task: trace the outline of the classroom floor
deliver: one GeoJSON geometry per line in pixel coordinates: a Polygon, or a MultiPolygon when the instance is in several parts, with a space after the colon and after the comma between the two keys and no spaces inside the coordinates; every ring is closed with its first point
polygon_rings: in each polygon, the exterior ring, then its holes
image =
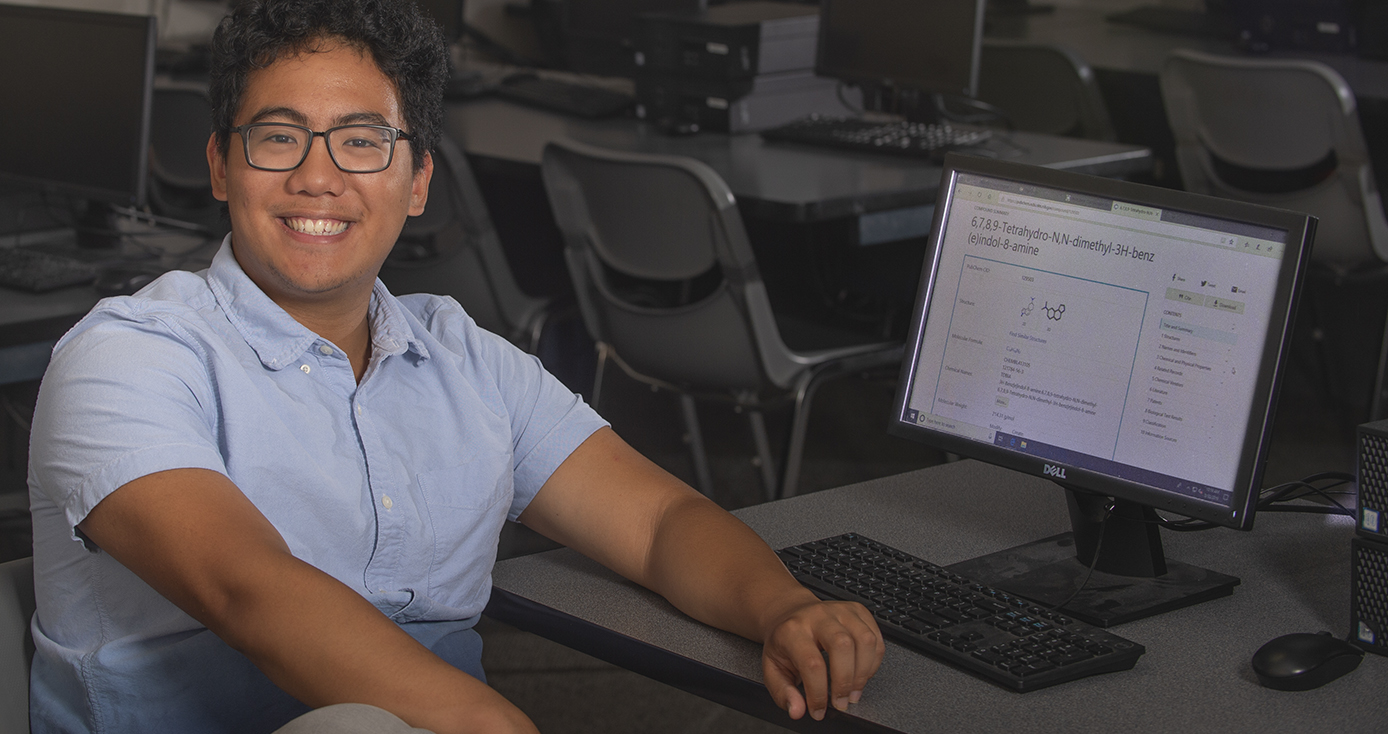
{"type": "MultiPolygon", "coordinates": [[[[528,713],[546,734],[609,734],[718,732],[728,734],[784,731],[780,727],[742,714],[486,618],[478,625],[485,641],[484,664],[493,686],[528,713]]],[[[1364,406],[1343,396],[1363,381],[1364,357],[1351,364],[1307,341],[1294,348],[1276,420],[1267,476],[1268,485],[1328,470],[1353,471],[1353,427],[1363,420],[1364,406]]],[[[809,492],[934,465],[945,459],[938,451],[887,435],[884,428],[894,389],[894,376],[848,378],[826,385],[814,403],[801,492],[809,492]]],[[[655,392],[612,369],[608,373],[601,410],[621,436],[673,474],[691,482],[693,475],[675,396],[666,392],[655,392]]],[[[726,405],[700,404],[700,415],[715,482],[714,499],[731,510],[764,500],[748,422],[726,405]]],[[[22,498],[26,436],[21,428],[35,385],[0,387],[6,415],[0,441],[0,559],[27,554],[27,527],[21,514],[4,508],[22,498]]],[[[518,526],[510,525],[501,538],[502,558],[549,549],[554,545],[518,526]]],[[[787,411],[767,416],[773,443],[778,445],[786,430],[787,411]]]]}

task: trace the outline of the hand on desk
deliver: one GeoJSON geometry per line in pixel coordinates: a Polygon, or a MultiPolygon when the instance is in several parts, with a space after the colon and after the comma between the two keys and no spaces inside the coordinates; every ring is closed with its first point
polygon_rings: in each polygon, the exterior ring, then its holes
{"type": "Polygon", "coordinates": [[[841,711],[859,700],[865,685],[878,669],[884,654],[884,643],[879,629],[871,614],[860,604],[849,602],[827,602],[815,599],[795,606],[776,620],[764,643],[762,662],[765,684],[778,705],[789,713],[792,719],[799,719],[808,711],[815,720],[823,719],[828,704],[841,711]]]}

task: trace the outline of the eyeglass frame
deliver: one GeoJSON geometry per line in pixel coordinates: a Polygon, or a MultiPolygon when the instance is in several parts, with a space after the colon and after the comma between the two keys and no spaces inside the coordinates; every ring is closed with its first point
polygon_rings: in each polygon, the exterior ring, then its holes
{"type": "Polygon", "coordinates": [[[306,126],[292,123],[260,121],[245,124],[231,128],[228,132],[237,134],[243,139],[243,151],[246,162],[253,169],[271,172],[286,172],[295,170],[300,167],[307,158],[316,137],[323,137],[330,159],[339,170],[345,173],[360,173],[365,174],[376,173],[386,170],[392,165],[396,141],[403,140],[410,142],[417,138],[413,135],[393,126],[365,123],[355,123],[337,126],[321,131],[314,131],[306,126]],[[328,141],[328,135],[335,131],[347,128],[366,128],[389,131],[391,135],[390,147],[386,163],[380,168],[362,171],[354,171],[346,169],[338,162],[328,141]],[[258,127],[284,127],[293,128],[307,132],[310,136],[304,148],[300,160],[293,166],[285,168],[275,168],[256,165],[251,161],[250,142],[245,131],[258,127]]]}

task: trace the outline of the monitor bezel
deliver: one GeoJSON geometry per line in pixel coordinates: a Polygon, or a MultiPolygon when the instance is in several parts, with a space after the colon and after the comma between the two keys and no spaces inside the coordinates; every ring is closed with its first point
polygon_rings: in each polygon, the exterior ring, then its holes
{"type": "MultiPolygon", "coordinates": [[[[847,84],[859,86],[868,85],[930,93],[955,94],[971,98],[976,97],[979,83],[981,55],[986,4],[986,0],[973,0],[975,12],[970,64],[970,78],[965,89],[945,89],[934,77],[905,75],[890,77],[865,74],[856,69],[832,66],[826,59],[826,38],[832,25],[829,16],[835,6],[833,0],[821,0],[814,73],[818,76],[838,79],[847,84]]],[[[853,0],[836,0],[843,9],[838,12],[851,12],[853,0]]]]}
{"type": "Polygon", "coordinates": [[[998,160],[950,154],[945,157],[939,193],[889,426],[888,433],[928,444],[945,451],[1049,479],[1057,479],[1046,467],[1060,464],[922,426],[905,419],[936,275],[941,265],[943,228],[953,198],[954,182],[961,173],[995,177],[1101,197],[1126,200],[1156,207],[1251,223],[1288,231],[1288,241],[1271,309],[1261,365],[1254,386],[1254,392],[1231,503],[1228,507],[1179,495],[1063,463],[1065,487],[1128,500],[1158,509],[1241,530],[1252,528],[1268,452],[1281,372],[1279,368],[1290,343],[1301,281],[1309,260],[1317,220],[1306,214],[1123,181],[998,160]]]}
{"type": "Polygon", "coordinates": [[[141,208],[147,204],[148,169],[157,43],[157,17],[150,15],[138,15],[35,6],[0,5],[0,18],[25,16],[134,27],[144,26],[145,43],[139,140],[130,169],[133,174],[132,190],[107,188],[58,179],[54,177],[36,176],[0,170],[0,181],[35,189],[47,194],[66,195],[111,204],[141,208]]]}

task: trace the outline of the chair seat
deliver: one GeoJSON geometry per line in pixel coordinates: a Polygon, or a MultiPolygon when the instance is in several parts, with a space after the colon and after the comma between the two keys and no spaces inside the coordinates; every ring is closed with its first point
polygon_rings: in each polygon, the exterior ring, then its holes
{"type": "Polygon", "coordinates": [[[30,628],[30,622],[35,609],[32,557],[0,563],[0,731],[10,734],[26,734],[29,730],[29,672],[34,649],[30,628]]]}

